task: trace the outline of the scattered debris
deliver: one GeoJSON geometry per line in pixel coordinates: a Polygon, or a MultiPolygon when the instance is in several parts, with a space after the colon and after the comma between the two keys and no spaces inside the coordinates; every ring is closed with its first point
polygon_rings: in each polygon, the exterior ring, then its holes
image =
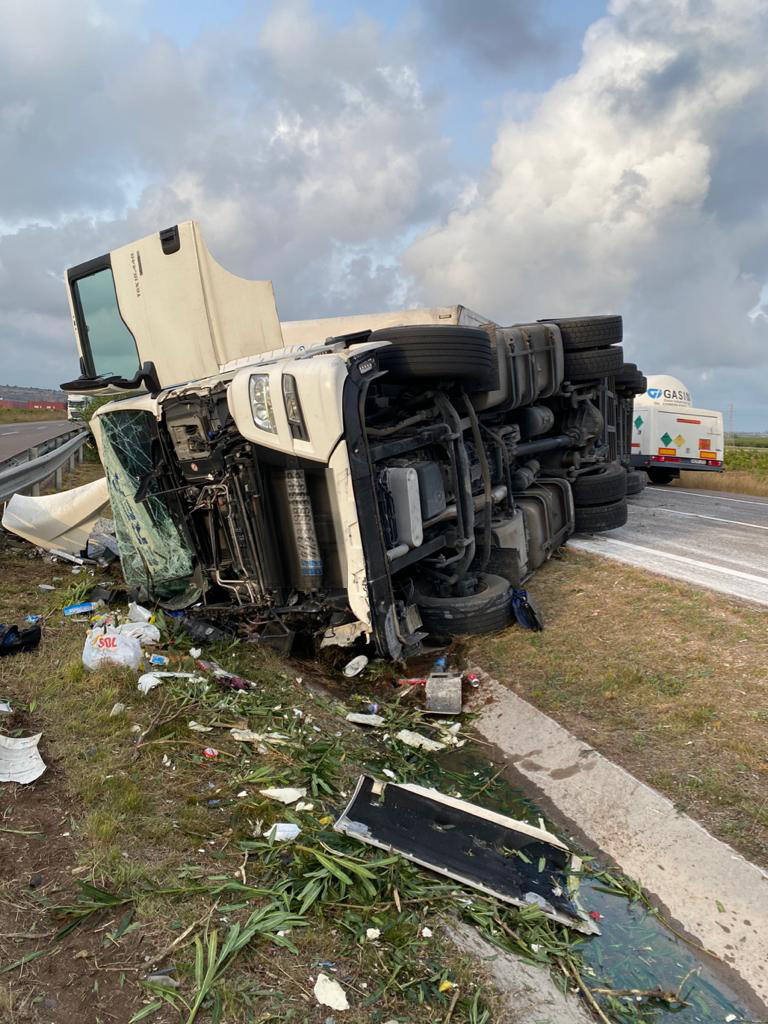
{"type": "Polygon", "coordinates": [[[370,661],[366,655],[359,655],[346,664],[344,668],[343,673],[346,677],[351,678],[361,674],[370,661]]]}
{"type": "Polygon", "coordinates": [[[210,747],[206,747],[203,751],[203,755],[206,759],[211,760],[216,760],[220,757],[220,752],[216,748],[210,747]]]}
{"type": "Polygon", "coordinates": [[[153,654],[148,657],[149,664],[153,666],[157,666],[161,667],[169,664],[170,659],[167,656],[159,654],[153,654]]]}
{"type": "Polygon", "coordinates": [[[280,842],[292,841],[300,834],[301,830],[298,825],[293,823],[277,822],[265,833],[265,837],[271,841],[280,842]]]}
{"type": "Polygon", "coordinates": [[[43,583],[38,585],[38,589],[42,591],[53,591],[56,589],[54,585],[48,584],[43,583]]]}
{"type": "Polygon", "coordinates": [[[462,710],[462,683],[461,676],[449,672],[435,671],[428,676],[425,687],[426,713],[440,715],[451,715],[460,714],[462,710]]]}
{"type": "Polygon", "coordinates": [[[375,941],[379,939],[381,935],[381,930],[378,928],[367,928],[365,937],[367,941],[375,941]]]}
{"type": "Polygon", "coordinates": [[[384,725],[384,718],[377,714],[373,713],[366,714],[351,712],[346,715],[346,721],[355,724],[376,727],[380,727],[384,725]]]}
{"type": "Polygon", "coordinates": [[[120,702],[116,702],[113,706],[110,712],[110,717],[116,717],[124,713],[126,709],[126,705],[120,702]]]}
{"type": "Polygon", "coordinates": [[[6,625],[0,624],[0,657],[34,650],[40,643],[42,634],[39,624],[21,630],[17,625],[6,625]]]}
{"type": "Polygon", "coordinates": [[[224,669],[215,661],[197,660],[196,665],[205,671],[212,673],[219,684],[227,688],[239,690],[253,689],[255,685],[253,682],[230,672],[224,669]]]}
{"type": "Polygon", "coordinates": [[[30,614],[26,616],[25,621],[30,624],[36,624],[41,620],[42,616],[38,614],[30,614]]]}
{"type": "Polygon", "coordinates": [[[233,728],[229,731],[232,738],[239,742],[258,743],[264,741],[264,735],[248,729],[243,729],[233,728]]]}
{"type": "Polygon", "coordinates": [[[160,685],[168,678],[184,678],[200,682],[203,681],[201,677],[192,673],[182,672],[166,672],[156,671],[141,675],[138,681],[138,688],[142,693],[146,694],[151,690],[160,685]]]}
{"type": "Polygon", "coordinates": [[[7,714],[12,714],[13,710],[9,702],[0,699],[0,713],[7,714]]]}
{"type": "Polygon", "coordinates": [[[524,628],[536,631],[543,631],[543,623],[537,610],[528,595],[525,589],[512,587],[511,594],[512,609],[516,620],[519,625],[524,628]]]}
{"type": "Polygon", "coordinates": [[[289,805],[305,798],[307,794],[306,787],[285,787],[283,788],[269,788],[259,790],[260,794],[267,797],[278,801],[286,805],[289,805]]]}
{"type": "Polygon", "coordinates": [[[335,626],[331,626],[324,632],[320,647],[322,648],[333,645],[341,647],[347,647],[352,645],[358,637],[364,635],[369,636],[370,630],[370,626],[360,621],[335,626]]]}
{"type": "Polygon", "coordinates": [[[295,811],[304,811],[308,812],[314,810],[314,804],[310,802],[301,801],[295,805],[295,811]]]}
{"type": "Polygon", "coordinates": [[[82,657],[85,668],[94,672],[106,664],[112,664],[137,670],[142,660],[141,646],[138,639],[120,632],[119,627],[108,626],[104,628],[92,628],[86,635],[82,657]]]}
{"type": "Polygon", "coordinates": [[[128,606],[128,611],[127,615],[128,621],[136,623],[151,623],[154,617],[152,612],[148,609],[134,602],[130,602],[128,606]]]}
{"type": "Polygon", "coordinates": [[[202,653],[202,648],[190,648],[189,653],[190,657],[194,659],[200,658],[202,653]]]}
{"type": "Polygon", "coordinates": [[[349,1004],[346,994],[340,984],[334,979],[321,972],[318,975],[313,991],[318,1002],[322,1005],[327,1006],[339,1012],[349,1010],[349,1004]]]}
{"type": "Polygon", "coordinates": [[[3,527],[33,544],[48,550],[64,551],[78,556],[86,546],[91,532],[102,512],[108,506],[109,500],[106,479],[102,478],[79,487],[39,497],[15,494],[6,505],[2,520],[3,527]]]}
{"type": "Polygon", "coordinates": [[[115,631],[121,635],[133,637],[138,640],[142,647],[160,642],[160,631],[154,624],[141,622],[127,622],[115,627],[115,631]]]}
{"type": "Polygon", "coordinates": [[[399,853],[407,859],[516,906],[528,906],[535,900],[547,917],[587,934],[597,934],[599,929],[576,902],[574,881],[582,864],[555,835],[543,829],[417,785],[380,782],[364,774],[359,780],[351,801],[334,826],[335,830],[368,844],[399,853]]]}
{"type": "Polygon", "coordinates": [[[38,747],[42,734],[29,737],[17,738],[0,735],[0,782],[14,782],[22,784],[27,784],[33,782],[43,774],[47,767],[39,752],[38,747]]]}
{"type": "Polygon", "coordinates": [[[446,748],[446,743],[433,739],[411,730],[403,729],[394,735],[396,739],[410,747],[431,752],[435,752],[446,748]]]}
{"type": "Polygon", "coordinates": [[[207,733],[213,731],[211,726],[206,726],[199,723],[191,719],[188,723],[188,728],[194,732],[203,733],[207,733]]]}
{"type": "Polygon", "coordinates": [[[85,601],[63,607],[63,614],[67,616],[86,615],[97,610],[98,608],[103,607],[103,602],[99,600],[95,601],[85,601]]]}
{"type": "Polygon", "coordinates": [[[421,930],[420,934],[422,938],[429,938],[433,937],[433,932],[428,926],[424,926],[421,930]]]}

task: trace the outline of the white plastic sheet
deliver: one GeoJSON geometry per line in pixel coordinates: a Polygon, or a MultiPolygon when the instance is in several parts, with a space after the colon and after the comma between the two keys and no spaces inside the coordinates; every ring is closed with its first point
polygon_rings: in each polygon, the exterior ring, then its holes
{"type": "Polygon", "coordinates": [[[42,733],[30,737],[16,738],[0,735],[0,782],[14,782],[24,784],[32,783],[45,772],[46,766],[38,750],[38,746],[42,733]]]}

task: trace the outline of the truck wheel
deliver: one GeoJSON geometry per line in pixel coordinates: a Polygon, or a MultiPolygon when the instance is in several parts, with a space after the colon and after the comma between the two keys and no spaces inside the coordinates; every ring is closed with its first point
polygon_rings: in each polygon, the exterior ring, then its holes
{"type": "Polygon", "coordinates": [[[400,381],[435,379],[455,379],[463,381],[470,391],[498,389],[498,364],[489,335],[481,329],[448,325],[440,326],[424,325],[386,328],[371,333],[369,342],[389,341],[391,345],[379,349],[376,354],[379,367],[387,370],[391,378],[400,381]]]}
{"type": "Polygon", "coordinates": [[[615,374],[623,364],[623,351],[620,345],[605,349],[597,349],[586,351],[576,351],[566,352],[564,356],[564,379],[573,382],[598,380],[615,374]]]}
{"type": "Polygon", "coordinates": [[[627,492],[627,474],[623,466],[617,462],[609,462],[592,471],[579,476],[571,482],[574,504],[578,507],[604,505],[618,501],[623,498],[627,492]]]}
{"type": "Polygon", "coordinates": [[[417,585],[415,596],[424,627],[430,633],[440,636],[486,634],[500,631],[508,626],[512,621],[511,589],[508,580],[496,575],[484,574],[479,576],[479,585],[477,594],[459,597],[440,597],[428,593],[417,585]]]}
{"type": "Polygon", "coordinates": [[[668,485],[676,477],[674,471],[663,469],[649,468],[647,472],[651,483],[655,485],[668,485]]]}
{"type": "Polygon", "coordinates": [[[539,321],[545,323],[553,323],[559,326],[565,352],[603,348],[622,342],[623,336],[623,324],[621,315],[606,315],[597,317],[551,319],[539,321]]]}
{"type": "Polygon", "coordinates": [[[621,369],[616,375],[616,382],[617,390],[632,396],[644,393],[647,388],[647,379],[634,363],[624,363],[621,369]]]}
{"type": "Polygon", "coordinates": [[[609,504],[575,508],[575,532],[580,533],[602,533],[623,526],[627,521],[628,514],[626,498],[609,504]]]}
{"type": "Polygon", "coordinates": [[[627,473],[627,480],[626,491],[627,495],[633,495],[642,492],[647,484],[648,478],[645,472],[641,470],[629,470],[627,473]]]}

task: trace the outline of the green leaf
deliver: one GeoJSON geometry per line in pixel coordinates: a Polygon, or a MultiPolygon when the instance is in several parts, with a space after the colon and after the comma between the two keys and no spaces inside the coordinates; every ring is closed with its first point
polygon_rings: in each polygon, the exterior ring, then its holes
{"type": "Polygon", "coordinates": [[[162,1000],[158,1000],[144,1007],[132,1016],[128,1024],[136,1024],[161,1008],[164,1004],[162,1000]]]}

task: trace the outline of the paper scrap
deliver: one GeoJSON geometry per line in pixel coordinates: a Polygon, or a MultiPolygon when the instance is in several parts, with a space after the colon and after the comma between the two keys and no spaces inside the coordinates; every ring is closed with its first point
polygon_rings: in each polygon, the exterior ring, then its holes
{"type": "Polygon", "coordinates": [[[370,714],[350,712],[346,716],[346,721],[350,722],[354,724],[365,725],[375,727],[380,727],[384,725],[384,721],[383,717],[377,714],[370,714]]]}
{"type": "Polygon", "coordinates": [[[395,739],[411,747],[428,751],[437,751],[445,749],[446,745],[445,743],[432,739],[414,731],[404,729],[395,734],[395,739]]]}
{"type": "Polygon", "coordinates": [[[45,772],[46,766],[38,750],[38,746],[42,733],[30,737],[16,738],[0,735],[0,782],[14,782],[25,784],[33,782],[45,772]]]}
{"type": "Polygon", "coordinates": [[[318,974],[314,989],[314,993],[317,1000],[321,1005],[327,1006],[337,1011],[345,1011],[349,1009],[349,1005],[346,994],[339,983],[322,972],[318,974]]]}
{"type": "Polygon", "coordinates": [[[259,790],[260,794],[280,802],[287,805],[291,804],[306,797],[307,791],[305,787],[287,787],[283,788],[268,788],[259,790]]]}
{"type": "Polygon", "coordinates": [[[276,842],[290,841],[296,838],[300,834],[301,830],[298,825],[291,823],[278,822],[272,825],[270,829],[265,834],[266,838],[276,842]]]}

